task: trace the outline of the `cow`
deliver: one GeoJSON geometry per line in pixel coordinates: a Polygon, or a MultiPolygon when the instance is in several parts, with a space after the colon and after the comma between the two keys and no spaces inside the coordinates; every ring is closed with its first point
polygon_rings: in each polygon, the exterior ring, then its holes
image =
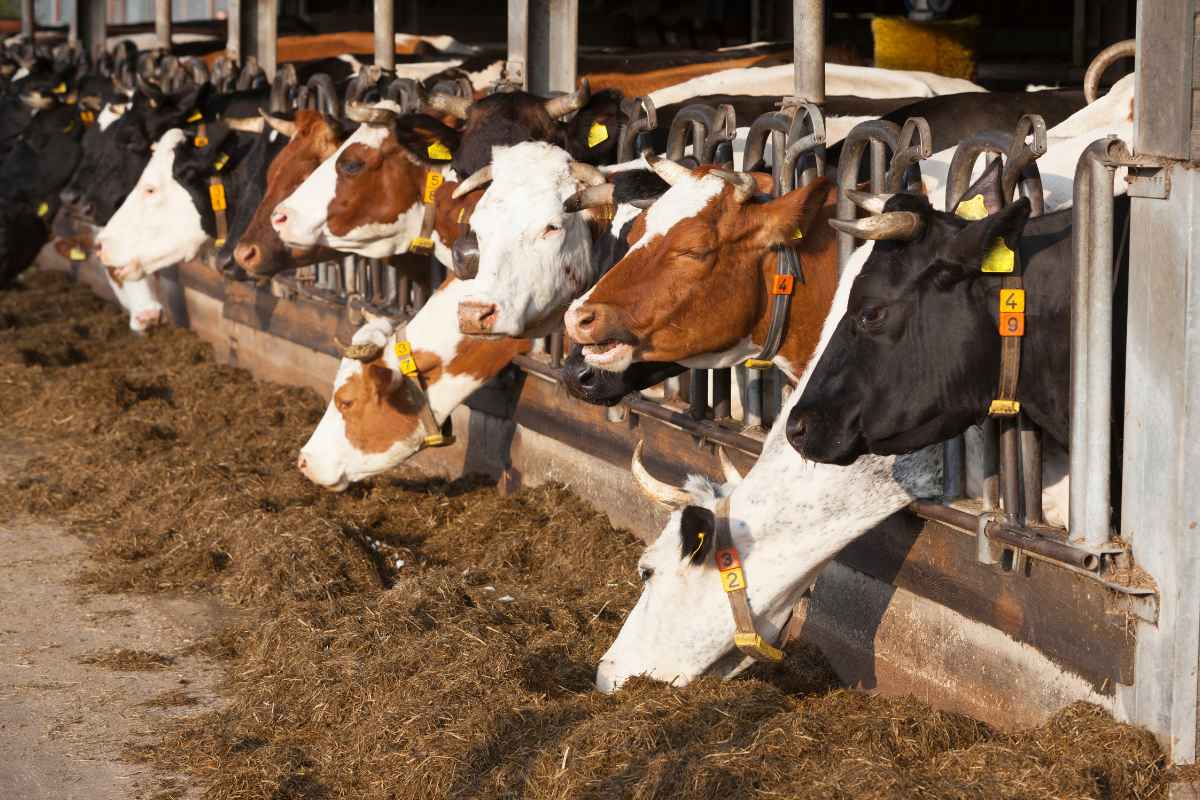
{"type": "Polygon", "coordinates": [[[449,247],[457,233],[462,205],[450,199],[456,179],[447,158],[459,144],[458,133],[434,118],[421,114],[399,114],[396,105],[387,100],[375,106],[371,124],[362,124],[331,156],[318,166],[272,213],[271,224],[287,248],[306,250],[320,246],[373,258],[385,258],[409,252],[418,238],[429,238],[435,257],[444,264],[452,263],[449,247]],[[435,221],[429,237],[422,237],[426,205],[423,201],[427,187],[432,193],[435,221]]]}
{"type": "Polygon", "coordinates": [[[76,105],[61,105],[36,114],[0,164],[0,288],[7,286],[32,263],[50,237],[50,225],[56,209],[58,193],[69,178],[80,158],[83,121],[76,105]]]}
{"type": "Polygon", "coordinates": [[[639,170],[616,173],[612,185],[598,168],[573,159],[566,150],[544,142],[526,142],[511,147],[494,149],[493,162],[460,184],[454,194],[462,196],[486,186],[470,217],[471,235],[466,238],[478,253],[468,295],[459,306],[460,331],[474,335],[535,336],[547,334],[556,328],[570,302],[594,283],[600,272],[613,263],[624,247],[617,235],[642,211],[633,201],[649,201],[666,190],[666,183],[649,171],[639,170]],[[588,190],[591,186],[601,190],[598,195],[588,190]]]}
{"type": "Polygon", "coordinates": [[[158,142],[154,153],[133,191],[97,237],[96,248],[103,265],[114,269],[117,279],[136,279],[171,265],[197,257],[202,250],[227,235],[220,227],[222,215],[227,223],[250,190],[254,177],[284,144],[273,130],[250,132],[236,130],[237,120],[208,123],[202,132],[191,135],[179,129],[168,130],[158,142]]]}
{"type": "Polygon", "coordinates": [[[632,248],[597,284],[573,303],[565,318],[568,336],[584,346],[584,357],[591,366],[619,373],[637,361],[675,362],[691,367],[729,367],[762,352],[772,323],[772,288],[780,247],[790,247],[799,258],[802,279],[795,280],[782,343],[773,360],[791,376],[797,377],[811,355],[837,282],[836,241],[825,223],[835,214],[836,190],[823,178],[779,198],[761,202],[755,197],[770,187],[770,177],[728,173],[711,167],[689,170],[670,161],[654,159],[652,168],[672,186],[631,231],[632,248]]]}
{"type": "Polygon", "coordinates": [[[530,345],[529,340],[506,338],[484,339],[461,335],[457,325],[457,307],[467,283],[451,277],[403,328],[385,318],[372,318],[356,332],[341,361],[334,381],[332,397],[319,424],[299,453],[298,468],[311,482],[333,491],[343,491],[350,485],[397,466],[422,449],[430,437],[434,437],[456,407],[530,345]],[[410,348],[416,375],[409,379],[401,370],[401,361],[408,353],[398,354],[396,345],[403,342],[410,348]]]}
{"type": "MultiPolygon", "coordinates": [[[[1132,76],[1117,83],[1107,96],[1050,131],[1047,138],[1055,145],[1040,162],[1044,180],[1067,182],[1047,197],[1048,214],[1030,220],[1028,200],[1000,209],[998,167],[988,168],[966,196],[986,196],[993,214],[971,223],[944,211],[923,196],[906,194],[862,200],[872,216],[856,222],[833,221],[835,226],[876,242],[845,317],[804,398],[793,408],[788,437],[799,452],[814,460],[847,464],[863,454],[904,452],[955,436],[985,416],[997,384],[1000,346],[995,303],[999,286],[987,273],[974,272],[999,238],[1018,255],[1024,271],[1031,324],[1023,341],[1019,397],[1022,409],[1064,448],[1069,434],[1069,364],[1072,237],[1069,177],[1085,145],[1109,132],[1126,133],[1132,121],[1132,76]],[[905,403],[888,402],[899,392],[905,403]],[[915,359],[901,364],[895,358],[915,359]]],[[[1130,206],[1118,175],[1115,232],[1121,232],[1130,206]]]]}
{"type": "Polygon", "coordinates": [[[265,177],[266,186],[256,205],[246,204],[239,209],[231,228],[231,239],[237,243],[232,254],[240,267],[255,278],[267,278],[284,271],[335,258],[336,252],[326,247],[290,248],[285,246],[271,224],[271,218],[277,205],[294,192],[317,167],[336,152],[348,136],[347,128],[337,119],[312,110],[299,110],[291,120],[270,116],[266,118],[267,123],[289,141],[270,164],[265,177]],[[250,212],[250,218],[244,221],[245,212],[250,212]]]}
{"type": "MultiPolygon", "coordinates": [[[[915,499],[937,496],[942,488],[941,448],[929,448],[904,456],[869,456],[849,467],[805,463],[786,445],[782,414],[764,441],[763,453],[744,479],[727,463],[723,483],[692,475],[682,490],[652,477],[641,462],[641,444],[635,450],[632,469],[644,492],[673,512],[657,539],[646,548],[637,565],[643,592],[597,666],[596,687],[609,694],[637,675],[682,686],[709,672],[730,678],[753,663],[735,650],[733,613],[714,560],[714,533],[718,515],[728,519],[732,543],[739,554],[755,629],[767,640],[772,642],[787,623],[790,610],[818,577],[823,566],[846,545],[915,499]]],[[[826,343],[845,305],[851,279],[840,284],[820,338],[826,343]]],[[[858,267],[853,261],[846,269],[851,278],[858,267]]]]}

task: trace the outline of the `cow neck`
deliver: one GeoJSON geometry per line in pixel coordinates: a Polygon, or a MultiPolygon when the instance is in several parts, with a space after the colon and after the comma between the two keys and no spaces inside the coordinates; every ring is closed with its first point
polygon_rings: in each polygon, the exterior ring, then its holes
{"type": "Polygon", "coordinates": [[[452,256],[450,249],[459,237],[469,232],[470,228],[469,222],[475,206],[482,196],[483,191],[472,192],[466,196],[458,199],[451,197],[458,184],[457,177],[448,165],[442,168],[443,182],[438,188],[434,200],[434,225],[431,236],[434,243],[434,257],[443,264],[450,265],[452,256]]]}
{"type": "Polygon", "coordinates": [[[477,389],[501,371],[516,355],[530,350],[530,343],[527,339],[471,337],[460,333],[458,323],[458,303],[467,296],[468,283],[451,278],[436,292],[408,324],[405,330],[396,334],[396,340],[406,339],[411,345],[414,359],[423,381],[430,411],[439,425],[477,389]]]}
{"type": "MultiPolygon", "coordinates": [[[[831,228],[820,218],[810,228],[812,235],[791,248],[799,268],[791,281],[779,281],[776,277],[785,272],[780,266],[778,254],[773,250],[760,258],[761,285],[764,301],[761,306],[762,312],[751,333],[751,342],[760,349],[767,347],[773,323],[782,328],[777,352],[770,354],[770,363],[782,370],[794,383],[803,372],[820,341],[822,325],[832,304],[837,287],[836,261],[831,259],[832,236],[824,233],[831,228]],[[785,308],[777,311],[774,292],[782,290],[781,284],[788,284],[790,301],[785,308]]],[[[832,214],[831,209],[822,209],[822,217],[832,214]]]]}

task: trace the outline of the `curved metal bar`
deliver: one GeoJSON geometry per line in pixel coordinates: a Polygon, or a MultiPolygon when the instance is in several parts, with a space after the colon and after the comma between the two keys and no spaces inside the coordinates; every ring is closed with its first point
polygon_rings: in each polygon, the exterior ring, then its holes
{"type": "Polygon", "coordinates": [[[915,172],[915,179],[909,170],[920,161],[929,158],[932,154],[932,135],[927,121],[921,117],[910,117],[905,122],[899,134],[896,147],[893,151],[893,157],[885,179],[886,191],[893,192],[907,190],[920,191],[920,174],[919,167],[915,172]],[[909,178],[909,183],[905,183],[906,174],[909,178]]]}
{"type": "Polygon", "coordinates": [[[716,150],[723,144],[732,143],[736,135],[736,112],[732,104],[722,104],[716,107],[718,112],[717,125],[709,130],[703,146],[703,151],[698,157],[702,163],[715,163],[716,150]]]}
{"type": "Polygon", "coordinates": [[[636,155],[636,144],[639,134],[657,129],[657,118],[655,105],[649,96],[633,98],[628,98],[622,101],[621,108],[627,120],[621,128],[619,136],[617,159],[619,163],[632,160],[636,155]]]}
{"type": "Polygon", "coordinates": [[[396,103],[400,108],[401,113],[417,113],[423,104],[421,86],[417,80],[410,78],[395,78],[388,86],[385,94],[386,98],[396,103]]]}
{"type": "Polygon", "coordinates": [[[332,77],[323,73],[319,73],[310,77],[306,85],[312,96],[312,107],[331,117],[339,117],[337,92],[332,77]]]}
{"type": "Polygon", "coordinates": [[[796,164],[811,154],[814,162],[813,167],[802,167],[801,185],[805,185],[817,176],[824,176],[826,169],[826,128],[823,113],[818,106],[807,102],[796,105],[788,133],[781,175],[781,193],[787,193],[796,188],[796,164]]]}
{"type": "MultiPolygon", "coordinates": [[[[792,126],[792,119],[784,112],[769,112],[758,117],[750,126],[743,155],[742,172],[765,171],[765,157],[767,144],[769,139],[786,141],[792,126]]],[[[772,171],[778,181],[782,158],[773,158],[772,171]]],[[[784,150],[777,147],[774,155],[779,156],[784,150]]]]}
{"type": "MultiPolygon", "coordinates": [[[[847,190],[857,188],[862,158],[872,142],[877,142],[890,149],[893,153],[897,152],[901,128],[893,122],[882,120],[870,120],[855,126],[844,140],[838,165],[838,185],[837,218],[844,220],[854,220],[856,212],[854,204],[846,194],[847,190]]],[[[844,267],[854,248],[854,238],[849,233],[837,232],[839,272],[844,267]]]]}
{"type": "Polygon", "coordinates": [[[690,134],[694,154],[698,161],[709,132],[719,126],[718,110],[710,105],[694,104],[680,110],[672,121],[667,140],[666,157],[671,160],[678,161],[683,158],[690,134]]]}
{"type": "Polygon", "coordinates": [[[272,83],[270,95],[269,107],[270,113],[280,113],[290,108],[295,89],[298,83],[298,78],[294,64],[289,63],[281,66],[277,71],[272,83]]]}
{"type": "Polygon", "coordinates": [[[992,153],[1002,158],[1013,149],[1013,138],[1010,134],[998,131],[982,131],[960,142],[952,159],[948,172],[945,193],[945,209],[952,214],[971,184],[972,170],[980,155],[992,153]]]}

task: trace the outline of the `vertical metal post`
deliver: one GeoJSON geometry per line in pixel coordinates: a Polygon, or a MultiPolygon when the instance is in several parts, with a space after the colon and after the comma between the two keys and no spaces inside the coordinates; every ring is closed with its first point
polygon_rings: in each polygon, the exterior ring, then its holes
{"type": "Polygon", "coordinates": [[[963,497],[965,493],[964,475],[965,471],[965,446],[963,437],[959,436],[945,442],[943,446],[943,501],[950,501],[963,497]]]}
{"type": "Polygon", "coordinates": [[[35,34],[36,26],[36,21],[34,5],[34,0],[21,0],[21,16],[22,22],[21,29],[22,35],[32,41],[35,34]]]}
{"type": "Polygon", "coordinates": [[[1072,36],[1072,62],[1075,67],[1086,67],[1086,38],[1087,0],[1074,0],[1074,4],[1072,21],[1073,25],[1072,36]]]}
{"type": "Polygon", "coordinates": [[[394,0],[374,0],[374,58],[375,64],[388,70],[395,70],[395,35],[394,0]]]}
{"type": "Polygon", "coordinates": [[[825,35],[824,0],[793,0],[794,64],[794,86],[796,99],[819,104],[825,103],[825,82],[824,41],[825,35]]]}
{"type": "Polygon", "coordinates": [[[712,400],[713,414],[714,419],[719,421],[730,417],[732,408],[731,399],[732,374],[729,368],[717,369],[712,371],[713,396],[712,400]]]}
{"type": "Polygon", "coordinates": [[[996,420],[990,417],[981,424],[983,443],[983,468],[982,497],[983,511],[988,512],[999,511],[1000,504],[999,433],[996,420]]]}
{"type": "Polygon", "coordinates": [[[507,77],[513,80],[519,80],[524,88],[528,89],[528,71],[529,21],[529,0],[508,0],[507,55],[507,77]]]}
{"type": "Polygon", "coordinates": [[[1019,524],[1022,518],[1022,497],[1020,477],[1019,431],[1016,419],[1006,419],[1000,422],[1000,480],[1003,497],[1005,517],[1014,524],[1019,524]]]}
{"type": "Polygon", "coordinates": [[[226,56],[233,61],[240,63],[241,59],[242,25],[242,8],[243,0],[227,0],[227,31],[226,56]]]}
{"type": "Polygon", "coordinates": [[[257,0],[256,37],[257,41],[256,54],[260,66],[265,74],[267,80],[271,81],[274,77],[277,64],[278,12],[278,0],[257,0]]]}
{"type": "Polygon", "coordinates": [[[887,148],[883,142],[876,140],[871,140],[870,147],[871,169],[870,174],[870,190],[874,193],[880,193],[885,191],[885,181],[887,170],[887,148]]]}
{"type": "Polygon", "coordinates": [[[155,0],[155,29],[158,46],[167,50],[171,50],[172,26],[172,15],[171,0],[155,0]]]}
{"type": "Polygon", "coordinates": [[[106,27],[107,0],[75,0],[76,5],[75,16],[72,22],[72,38],[81,42],[85,52],[93,55],[106,46],[107,25],[106,27]]]}
{"type": "MultiPolygon", "coordinates": [[[[526,73],[526,84],[529,91],[541,95],[556,91],[570,91],[575,88],[578,14],[578,0],[527,0],[526,73]]],[[[510,16],[509,27],[511,56],[514,30],[517,22],[510,16]]]]}
{"type": "Polygon", "coordinates": [[[1026,415],[1022,414],[1020,418],[1020,444],[1021,466],[1024,500],[1024,524],[1029,527],[1043,525],[1042,491],[1043,493],[1041,431],[1026,415]]]}
{"type": "Polygon", "coordinates": [[[689,373],[689,415],[696,420],[701,420],[707,418],[708,398],[708,370],[702,369],[692,369],[689,373]]]}

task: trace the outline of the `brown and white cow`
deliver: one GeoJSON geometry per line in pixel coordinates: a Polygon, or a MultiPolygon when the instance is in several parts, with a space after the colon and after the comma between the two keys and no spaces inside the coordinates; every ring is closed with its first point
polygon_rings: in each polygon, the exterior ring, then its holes
{"type": "Polygon", "coordinates": [[[357,331],[335,377],[332,398],[318,426],[300,452],[298,467],[315,484],[336,491],[394,467],[421,450],[425,437],[438,433],[425,427],[423,407],[427,401],[435,422],[440,426],[457,406],[509,363],[514,356],[529,349],[529,340],[504,338],[483,339],[459,333],[457,308],[468,282],[450,278],[429,300],[423,308],[401,329],[385,318],[372,319],[357,331]],[[402,373],[395,345],[401,340],[409,343],[425,391],[421,394],[402,373]]]}
{"type": "Polygon", "coordinates": [[[803,279],[795,281],[782,344],[774,363],[794,378],[803,370],[819,340],[820,330],[837,285],[836,238],[827,221],[835,215],[836,189],[823,178],[774,200],[759,194],[770,189],[770,176],[726,172],[707,166],[693,171],[665,160],[654,160],[652,166],[672,187],[633,225],[630,251],[591,290],[573,303],[565,318],[569,336],[583,346],[588,364],[617,373],[636,361],[678,362],[690,367],[712,368],[733,366],[762,352],[770,325],[777,247],[791,247],[799,257],[803,279]]]}

